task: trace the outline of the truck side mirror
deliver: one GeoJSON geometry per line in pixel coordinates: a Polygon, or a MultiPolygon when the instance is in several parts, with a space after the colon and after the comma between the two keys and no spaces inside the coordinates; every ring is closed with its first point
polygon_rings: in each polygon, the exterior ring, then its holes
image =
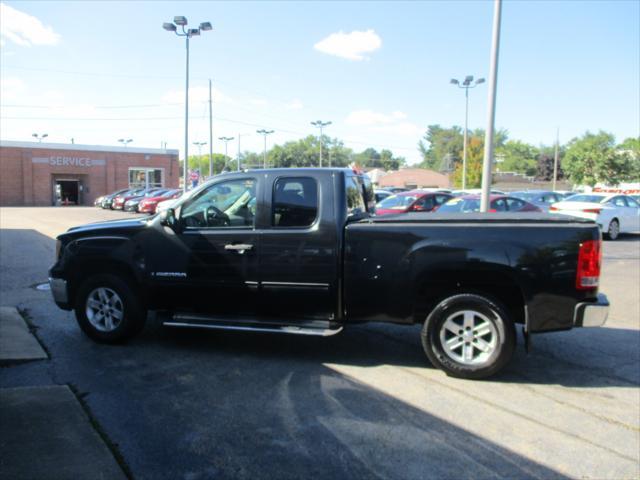
{"type": "Polygon", "coordinates": [[[164,226],[166,226],[177,232],[178,228],[178,223],[174,208],[168,208],[160,213],[160,223],[164,226]]]}

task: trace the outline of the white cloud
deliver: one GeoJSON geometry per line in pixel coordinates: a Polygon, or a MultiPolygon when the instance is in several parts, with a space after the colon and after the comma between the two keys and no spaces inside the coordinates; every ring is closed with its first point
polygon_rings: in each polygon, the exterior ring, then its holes
{"type": "Polygon", "coordinates": [[[350,60],[359,61],[364,60],[369,58],[362,54],[373,52],[380,48],[382,44],[382,38],[372,29],[364,31],[353,31],[349,33],[340,32],[332,34],[315,44],[314,47],[318,51],[350,60]]]}
{"type": "Polygon", "coordinates": [[[4,3],[0,3],[0,35],[3,39],[14,43],[21,46],[44,45],[56,45],[60,40],[60,35],[54,31],[52,27],[46,26],[37,18],[14,8],[4,3]]]}
{"type": "Polygon", "coordinates": [[[286,107],[289,110],[300,110],[304,108],[304,104],[298,99],[294,99],[294,100],[287,104],[286,107]]]}
{"type": "Polygon", "coordinates": [[[405,113],[399,111],[395,111],[389,114],[386,114],[366,109],[364,110],[358,110],[350,113],[345,120],[346,124],[354,126],[369,126],[394,123],[407,118],[405,113]]]}

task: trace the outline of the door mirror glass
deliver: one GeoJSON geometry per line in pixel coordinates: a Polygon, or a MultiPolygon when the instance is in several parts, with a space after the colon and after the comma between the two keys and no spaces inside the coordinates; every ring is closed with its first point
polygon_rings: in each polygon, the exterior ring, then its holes
{"type": "Polygon", "coordinates": [[[160,223],[165,226],[169,227],[175,231],[177,228],[178,224],[174,208],[170,208],[165,210],[160,213],[160,223]]]}

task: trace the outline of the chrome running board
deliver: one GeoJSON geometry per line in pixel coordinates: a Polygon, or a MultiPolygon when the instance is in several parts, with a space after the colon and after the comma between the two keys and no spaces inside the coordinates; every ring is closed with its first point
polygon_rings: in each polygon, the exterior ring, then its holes
{"type": "Polygon", "coordinates": [[[343,327],[327,321],[308,321],[302,322],[298,325],[292,324],[280,324],[268,321],[262,322],[257,320],[247,319],[232,319],[202,316],[203,315],[175,314],[172,319],[163,322],[164,326],[188,328],[201,328],[226,330],[292,334],[301,335],[320,336],[325,337],[332,336],[342,331],[343,327]]]}

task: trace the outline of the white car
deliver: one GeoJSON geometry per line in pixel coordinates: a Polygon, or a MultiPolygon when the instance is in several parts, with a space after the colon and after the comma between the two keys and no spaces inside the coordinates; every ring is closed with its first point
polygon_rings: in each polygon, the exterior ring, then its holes
{"type": "Polygon", "coordinates": [[[634,199],[627,195],[598,193],[575,194],[561,202],[554,203],[550,208],[550,213],[556,213],[594,220],[598,223],[602,231],[609,239],[614,240],[622,233],[640,232],[640,204],[634,199]]]}

